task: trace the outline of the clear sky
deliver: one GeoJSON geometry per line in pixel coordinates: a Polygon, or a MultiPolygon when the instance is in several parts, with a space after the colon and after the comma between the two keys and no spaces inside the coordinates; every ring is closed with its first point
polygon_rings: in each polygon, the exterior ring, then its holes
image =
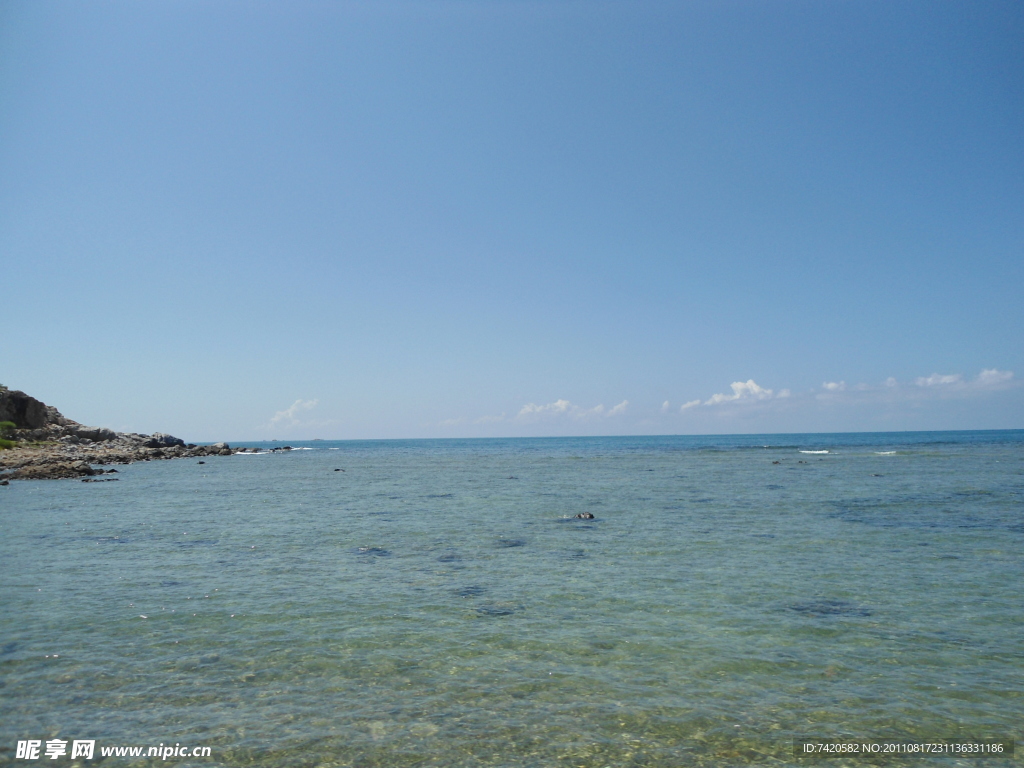
{"type": "Polygon", "coordinates": [[[0,7],[0,383],[27,391],[84,423],[205,440],[1003,428],[1024,426],[1024,3],[987,2],[731,2],[132,2],[6,2],[0,7]]]}

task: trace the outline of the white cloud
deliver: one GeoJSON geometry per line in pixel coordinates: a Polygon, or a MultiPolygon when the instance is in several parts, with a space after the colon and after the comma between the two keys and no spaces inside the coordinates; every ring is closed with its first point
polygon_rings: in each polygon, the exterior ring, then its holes
{"type": "Polygon", "coordinates": [[[285,424],[298,424],[297,415],[300,411],[310,410],[318,404],[318,399],[308,400],[298,399],[288,408],[282,411],[278,411],[270,421],[271,425],[285,424]]]}
{"type": "Polygon", "coordinates": [[[933,388],[945,391],[961,391],[967,393],[979,390],[988,390],[1006,387],[1014,378],[1014,373],[1010,371],[1003,371],[993,368],[982,370],[974,380],[966,380],[962,374],[942,374],[934,373],[927,377],[918,377],[914,383],[920,388],[933,388]]]}
{"type": "Polygon", "coordinates": [[[1014,376],[1013,371],[1000,371],[997,369],[983,369],[976,380],[976,384],[983,387],[993,387],[1008,383],[1014,376]]]}
{"type": "Polygon", "coordinates": [[[540,405],[530,403],[523,406],[517,415],[517,419],[535,420],[539,418],[565,417],[577,420],[586,420],[603,416],[616,416],[624,412],[628,404],[626,400],[606,412],[604,405],[600,404],[589,409],[576,405],[565,399],[560,399],[551,403],[540,405]]]}
{"type": "Polygon", "coordinates": [[[629,403],[628,399],[623,401],[609,410],[607,416],[616,416],[624,413],[629,403]]]}
{"type": "Polygon", "coordinates": [[[926,377],[918,377],[915,381],[916,385],[922,387],[927,387],[957,385],[963,383],[962,374],[942,375],[934,373],[930,376],[926,377]]]}
{"type": "Polygon", "coordinates": [[[566,413],[570,408],[575,407],[567,400],[561,399],[551,403],[539,406],[533,403],[530,403],[523,406],[518,415],[519,419],[525,417],[532,415],[557,414],[566,413]]]}
{"type": "Polygon", "coordinates": [[[823,391],[815,396],[819,400],[841,403],[872,402],[893,404],[901,402],[921,403],[933,400],[966,399],[985,396],[989,393],[1017,386],[1013,372],[994,369],[983,369],[973,380],[959,373],[947,374],[936,373],[915,378],[911,383],[901,383],[891,376],[879,385],[858,384],[847,389],[842,382],[823,385],[823,391]]]}
{"type": "MultiPolygon", "coordinates": [[[[990,393],[1024,385],[1014,378],[1014,372],[992,368],[983,370],[971,380],[961,374],[934,374],[902,383],[891,377],[879,383],[863,383],[849,384],[845,381],[825,381],[817,388],[793,392],[790,388],[773,389],[762,387],[754,379],[732,382],[729,392],[715,394],[706,400],[694,399],[676,407],[667,399],[660,406],[660,414],[683,414],[695,408],[712,407],[724,416],[741,415],[732,411],[732,406],[749,416],[759,413],[797,414],[804,408],[870,407],[891,409],[901,403],[918,405],[929,401],[983,397],[990,393]]],[[[629,399],[609,408],[601,404],[586,408],[561,398],[548,403],[526,403],[516,413],[447,419],[437,424],[442,427],[522,422],[529,423],[548,421],[597,422],[631,413],[629,399]]],[[[298,400],[288,409],[275,416],[275,422],[294,417],[300,411],[313,407],[317,401],[298,400]]],[[[637,424],[662,422],[652,412],[647,422],[640,420],[637,424]]]]}
{"type": "Polygon", "coordinates": [[[721,394],[716,394],[703,403],[706,405],[715,405],[742,400],[747,401],[767,400],[773,397],[773,390],[762,388],[752,379],[745,382],[733,382],[730,386],[733,391],[733,395],[721,394]]]}
{"type": "Polygon", "coordinates": [[[505,420],[505,413],[495,416],[492,415],[490,416],[487,415],[480,417],[473,422],[476,424],[480,424],[500,422],[505,420]]]}
{"type": "Polygon", "coordinates": [[[891,376],[879,384],[860,383],[850,386],[844,381],[823,381],[821,388],[794,393],[788,388],[775,391],[760,386],[753,379],[731,383],[731,393],[718,393],[705,400],[692,400],[683,404],[679,409],[680,413],[702,406],[715,406],[727,410],[732,403],[741,408],[756,404],[767,409],[783,409],[792,414],[797,407],[807,407],[816,402],[823,407],[873,404],[877,407],[890,408],[900,403],[920,404],[928,401],[979,398],[1000,391],[1024,385],[1016,379],[1013,372],[992,368],[983,370],[972,380],[959,373],[924,376],[902,384],[891,376]]]}

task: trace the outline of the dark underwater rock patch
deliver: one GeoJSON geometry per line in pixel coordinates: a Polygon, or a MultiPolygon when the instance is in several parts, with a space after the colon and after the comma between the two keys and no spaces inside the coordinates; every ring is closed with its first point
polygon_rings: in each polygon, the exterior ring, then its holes
{"type": "Polygon", "coordinates": [[[512,615],[516,613],[517,609],[514,605],[496,603],[482,606],[478,606],[475,610],[479,615],[491,617],[499,617],[512,615]]]}
{"type": "Polygon", "coordinates": [[[501,538],[496,541],[495,546],[499,548],[515,548],[522,547],[526,545],[525,539],[517,538],[501,538]]]}
{"type": "Polygon", "coordinates": [[[1019,519],[1008,520],[1006,514],[1007,506],[1017,503],[1018,499],[1000,492],[980,490],[954,490],[932,489],[912,492],[872,495],[830,501],[830,517],[850,523],[885,529],[955,530],[960,529],[983,530],[1014,530],[1013,526],[1020,523],[1019,519]]]}
{"type": "Polygon", "coordinates": [[[470,585],[453,590],[454,596],[465,598],[478,597],[486,593],[487,589],[485,587],[478,585],[470,585]]]}
{"type": "Polygon", "coordinates": [[[360,547],[356,549],[356,554],[367,557],[387,557],[391,555],[390,551],[382,547],[374,546],[368,547],[360,547]]]}
{"type": "Polygon", "coordinates": [[[198,539],[188,541],[181,541],[176,543],[176,546],[180,549],[187,549],[205,547],[211,547],[216,546],[220,540],[198,539]]]}
{"type": "Polygon", "coordinates": [[[870,610],[849,601],[838,599],[817,599],[805,602],[790,604],[787,609],[806,615],[816,617],[839,616],[868,616],[872,615],[870,610]]]}

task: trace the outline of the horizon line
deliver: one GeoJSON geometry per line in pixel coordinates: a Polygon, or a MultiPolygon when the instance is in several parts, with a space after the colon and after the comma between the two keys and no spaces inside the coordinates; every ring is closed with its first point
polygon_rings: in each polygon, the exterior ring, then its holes
{"type": "Polygon", "coordinates": [[[300,438],[222,441],[236,443],[277,443],[300,442],[364,442],[460,440],[519,440],[598,439],[663,438],[680,437],[701,438],[783,436],[822,435],[911,435],[916,434],[1024,432],[1024,427],[1011,428],[911,430],[851,430],[828,432],[763,432],[741,433],[670,433],[611,435],[509,435],[503,436],[443,437],[354,438],[300,438]]]}

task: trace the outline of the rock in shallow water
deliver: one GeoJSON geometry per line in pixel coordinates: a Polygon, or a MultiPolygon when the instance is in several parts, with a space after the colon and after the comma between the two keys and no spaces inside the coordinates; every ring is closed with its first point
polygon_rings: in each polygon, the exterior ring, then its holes
{"type": "Polygon", "coordinates": [[[10,473],[9,477],[13,479],[49,479],[72,478],[99,474],[98,470],[93,469],[87,461],[50,461],[23,466],[10,473]]]}

